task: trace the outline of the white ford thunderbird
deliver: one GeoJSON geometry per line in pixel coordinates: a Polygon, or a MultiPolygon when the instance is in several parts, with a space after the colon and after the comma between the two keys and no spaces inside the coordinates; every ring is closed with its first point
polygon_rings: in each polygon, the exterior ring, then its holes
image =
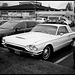
{"type": "Polygon", "coordinates": [[[35,26],[30,32],[18,34],[9,36],[3,37],[2,44],[6,47],[11,51],[12,50],[14,50],[15,53],[19,53],[24,52],[30,54],[34,56],[35,55],[39,55],[41,54],[43,59],[45,60],[49,59],[50,56],[52,52],[54,52],[68,45],[72,42],[72,40],[75,36],[75,31],[74,33],[68,25],[56,24],[39,24],[35,26]]]}

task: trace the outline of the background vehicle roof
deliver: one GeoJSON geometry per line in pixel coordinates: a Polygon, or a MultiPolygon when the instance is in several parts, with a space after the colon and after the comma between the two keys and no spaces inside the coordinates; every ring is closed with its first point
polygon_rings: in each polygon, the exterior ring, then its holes
{"type": "Polygon", "coordinates": [[[26,22],[24,21],[29,22],[36,22],[38,21],[30,20],[9,20],[9,22],[24,22],[22,21],[26,22]]]}

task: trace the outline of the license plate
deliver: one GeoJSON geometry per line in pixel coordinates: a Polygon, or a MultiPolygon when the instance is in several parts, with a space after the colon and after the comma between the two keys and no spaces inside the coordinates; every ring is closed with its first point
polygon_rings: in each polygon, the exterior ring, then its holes
{"type": "Polygon", "coordinates": [[[20,55],[20,51],[15,51],[15,53],[20,55]]]}

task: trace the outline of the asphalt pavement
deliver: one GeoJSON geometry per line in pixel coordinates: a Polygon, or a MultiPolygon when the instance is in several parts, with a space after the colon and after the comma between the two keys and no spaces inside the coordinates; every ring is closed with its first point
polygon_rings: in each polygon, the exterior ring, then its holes
{"type": "Polygon", "coordinates": [[[10,52],[6,49],[2,48],[0,48],[0,74],[75,74],[75,70],[72,69],[59,64],[55,64],[48,61],[46,61],[34,58],[30,56],[24,55],[26,56],[20,56],[10,52]]]}
{"type": "Polygon", "coordinates": [[[67,57],[67,58],[60,62],[58,64],[69,68],[74,69],[74,64],[73,57],[73,53],[71,53],[71,55],[67,57]]]}

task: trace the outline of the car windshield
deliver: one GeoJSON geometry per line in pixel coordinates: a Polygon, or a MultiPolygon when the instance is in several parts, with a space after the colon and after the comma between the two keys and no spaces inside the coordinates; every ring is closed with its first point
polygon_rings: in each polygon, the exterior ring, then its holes
{"type": "Polygon", "coordinates": [[[6,22],[8,21],[1,21],[0,24],[1,25],[6,22]]]}
{"type": "Polygon", "coordinates": [[[0,28],[10,29],[11,28],[16,27],[14,26],[20,22],[18,21],[9,21],[5,23],[0,26],[0,28]]]}
{"type": "Polygon", "coordinates": [[[39,32],[49,34],[55,35],[56,34],[57,26],[47,25],[38,25],[34,27],[31,31],[32,32],[39,32]]]}

